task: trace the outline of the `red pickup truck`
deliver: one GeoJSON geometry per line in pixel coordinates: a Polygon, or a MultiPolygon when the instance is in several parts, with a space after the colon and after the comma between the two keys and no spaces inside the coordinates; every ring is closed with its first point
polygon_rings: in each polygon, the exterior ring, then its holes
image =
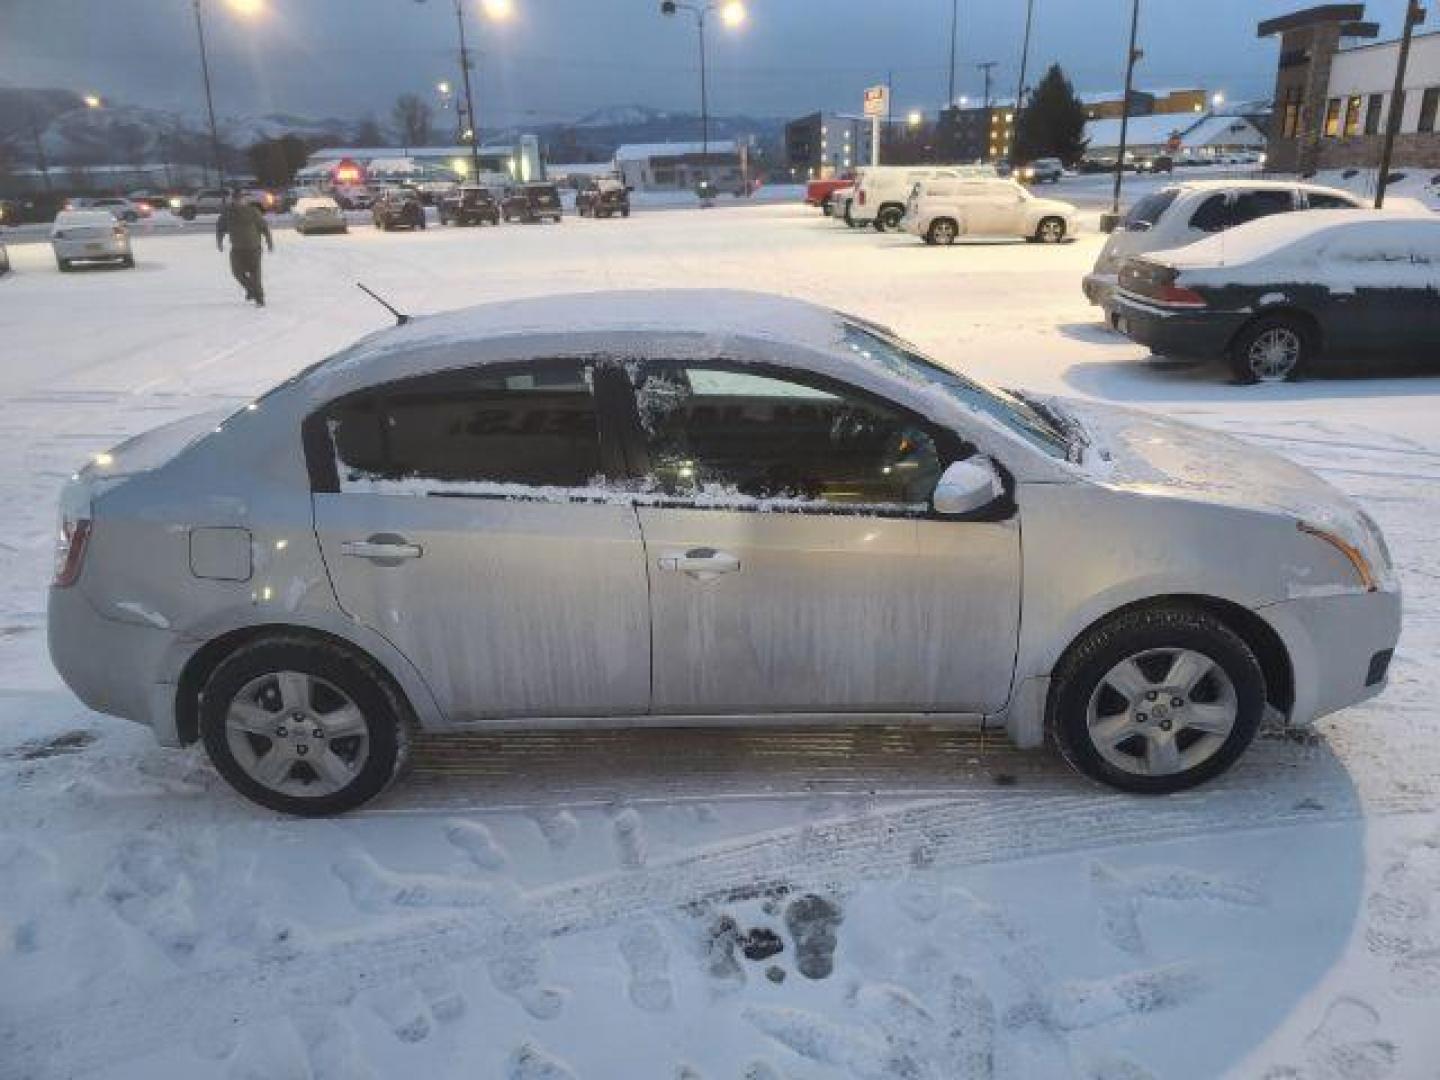
{"type": "Polygon", "coordinates": [[[819,207],[828,215],[831,211],[831,198],[837,191],[853,187],[856,181],[853,176],[847,176],[828,179],[812,180],[807,183],[805,198],[806,204],[819,207]]]}

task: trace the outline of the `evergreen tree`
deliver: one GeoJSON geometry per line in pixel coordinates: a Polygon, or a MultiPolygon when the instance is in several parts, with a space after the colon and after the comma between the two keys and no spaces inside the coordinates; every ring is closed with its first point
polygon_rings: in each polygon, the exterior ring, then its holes
{"type": "Polygon", "coordinates": [[[1071,166],[1082,157],[1088,144],[1084,134],[1086,119],[1085,109],[1059,64],[1052,64],[1031,94],[1018,120],[1016,142],[1018,160],[1027,161],[1045,157],[1054,157],[1071,166]]]}

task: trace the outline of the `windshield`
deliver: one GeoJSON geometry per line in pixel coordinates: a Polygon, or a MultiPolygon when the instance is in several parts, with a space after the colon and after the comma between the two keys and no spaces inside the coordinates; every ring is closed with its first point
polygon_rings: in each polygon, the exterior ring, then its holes
{"type": "Polygon", "coordinates": [[[1074,456],[1071,441],[1066,432],[1042,410],[1014,395],[982,385],[943,367],[925,357],[912,347],[874,328],[846,319],[845,344],[859,357],[908,379],[938,387],[966,407],[983,413],[1034,447],[1053,457],[1070,461],[1074,456]]]}

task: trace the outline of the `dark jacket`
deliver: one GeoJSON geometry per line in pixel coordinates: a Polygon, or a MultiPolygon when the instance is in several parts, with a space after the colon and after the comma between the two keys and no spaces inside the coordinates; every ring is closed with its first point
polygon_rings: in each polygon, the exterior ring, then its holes
{"type": "Polygon", "coordinates": [[[260,250],[262,242],[273,249],[273,239],[262,212],[248,203],[237,204],[232,202],[222,212],[217,220],[216,227],[217,246],[223,246],[223,239],[228,232],[233,250],[260,250]]]}

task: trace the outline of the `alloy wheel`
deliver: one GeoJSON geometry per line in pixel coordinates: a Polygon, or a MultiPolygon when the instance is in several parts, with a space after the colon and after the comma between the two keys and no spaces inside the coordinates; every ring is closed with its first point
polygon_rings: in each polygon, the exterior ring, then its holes
{"type": "Polygon", "coordinates": [[[225,740],[235,761],[250,778],[272,791],[286,795],[308,797],[328,795],[345,788],[359,775],[369,757],[369,732],[363,713],[350,697],[328,681],[297,671],[279,671],[259,676],[246,683],[231,701],[225,716],[225,740]]]}
{"type": "Polygon", "coordinates": [[[1040,224],[1040,239],[1046,243],[1058,243],[1064,238],[1065,232],[1064,224],[1054,219],[1047,219],[1040,224]]]}
{"type": "Polygon", "coordinates": [[[1298,365],[1303,345],[1300,334],[1292,328],[1285,326],[1273,326],[1260,333],[1250,345],[1246,357],[1250,370],[1257,380],[1267,382],[1282,381],[1290,377],[1298,365]]]}
{"type": "Polygon", "coordinates": [[[1238,721],[1239,700],[1235,685],[1220,664],[1197,650],[1169,647],[1136,653],[1119,662],[1100,680],[1090,698],[1087,714],[1088,734],[1096,752],[1112,766],[1134,776],[1172,776],[1198,767],[1221,750],[1238,721]]]}

